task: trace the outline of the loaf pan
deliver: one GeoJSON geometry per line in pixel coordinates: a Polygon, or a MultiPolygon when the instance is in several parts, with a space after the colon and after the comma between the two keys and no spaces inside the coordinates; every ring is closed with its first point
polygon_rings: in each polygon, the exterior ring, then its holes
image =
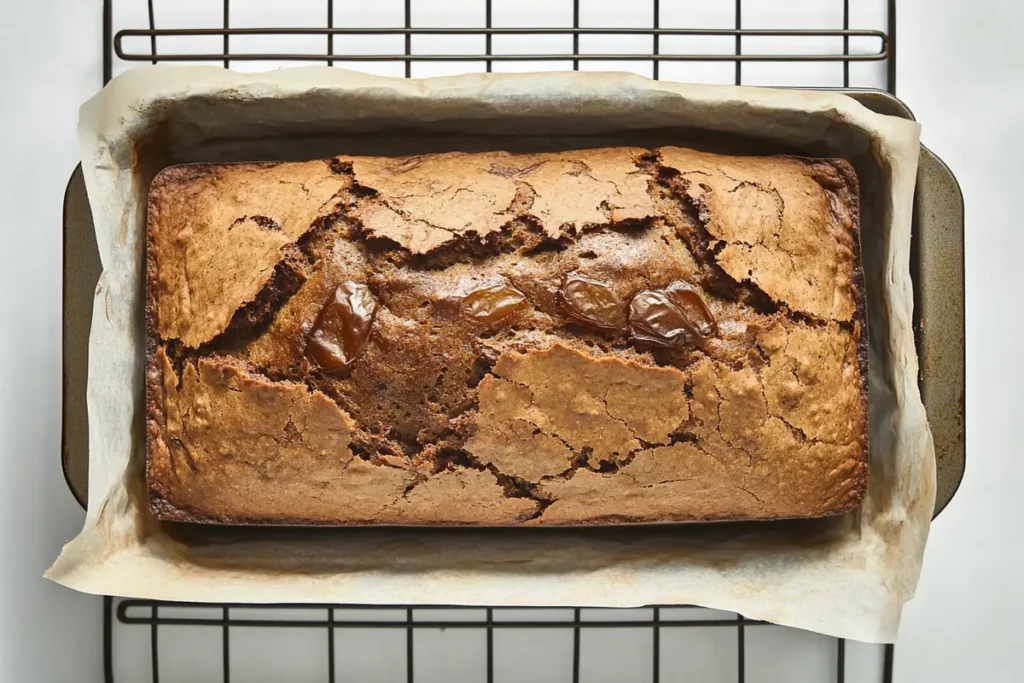
{"type": "MultiPolygon", "coordinates": [[[[938,515],[952,499],[962,479],[965,467],[965,360],[964,219],[962,194],[953,172],[933,153],[922,145],[915,195],[910,267],[914,290],[914,318],[915,340],[920,362],[919,384],[934,438],[937,470],[937,490],[934,514],[938,515]]],[[[101,268],[81,166],[73,172],[64,195],[63,220],[63,392],[61,464],[69,490],[84,508],[88,497],[88,429],[86,395],[88,364],[88,344],[95,288],[101,268]]],[[[913,119],[910,109],[894,96],[878,90],[848,90],[844,92],[876,112],[913,119]]]]}

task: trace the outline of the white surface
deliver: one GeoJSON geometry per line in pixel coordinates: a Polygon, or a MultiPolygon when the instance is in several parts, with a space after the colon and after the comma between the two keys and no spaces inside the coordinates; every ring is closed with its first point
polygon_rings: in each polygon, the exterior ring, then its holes
{"type": "MultiPolygon", "coordinates": [[[[1022,559],[1017,491],[1024,480],[1024,464],[1010,430],[1024,413],[1024,371],[1016,359],[1022,331],[1017,276],[1024,250],[1024,230],[1011,216],[1011,203],[1018,197],[1019,156],[1024,154],[1024,98],[1020,86],[1024,55],[1014,28],[1024,22],[1024,6],[1012,0],[965,3],[954,0],[899,0],[899,93],[924,124],[924,141],[951,165],[963,186],[967,207],[968,347],[968,429],[970,436],[967,476],[954,502],[934,525],[918,595],[908,607],[896,653],[896,681],[945,683],[978,677],[987,682],[1021,681],[1019,613],[1024,609],[1024,589],[1018,577],[1022,559]]],[[[75,595],[40,579],[43,569],[79,527],[82,515],[66,491],[59,469],[60,353],[60,207],[64,185],[76,160],[74,132],[77,105],[100,85],[100,1],[37,0],[33,3],[5,2],[0,11],[0,128],[4,136],[0,165],[0,214],[5,220],[5,247],[2,252],[0,330],[0,681],[101,681],[100,600],[75,595]]],[[[782,645],[770,639],[759,645],[778,655],[797,655],[792,639],[782,645]]],[[[338,649],[338,656],[366,662],[370,640],[361,648],[338,649]]],[[[145,660],[139,658],[131,675],[126,670],[118,680],[146,680],[145,660]]],[[[725,74],[680,71],[664,77],[728,78],[725,74]]],[[[705,660],[690,659],[693,673],[708,671],[705,660]]],[[[513,660],[520,666],[531,656],[513,649],[513,660]]],[[[147,640],[142,634],[133,651],[143,656],[147,640]]],[[[720,646],[712,634],[701,654],[720,646]]],[[[181,661],[182,680],[196,679],[181,661]]]]}
{"type": "Polygon", "coordinates": [[[1024,251],[1024,234],[1016,205],[1020,198],[1021,158],[1024,153],[1024,92],[1021,88],[1024,56],[1019,29],[1024,23],[1024,4],[1013,0],[975,2],[904,0],[899,22],[898,92],[923,124],[923,141],[951,166],[962,185],[966,208],[967,338],[967,418],[968,454],[965,480],[951,505],[933,524],[917,596],[906,608],[896,655],[897,681],[1024,681],[1024,663],[1020,650],[1024,637],[1020,617],[1024,604],[1021,564],[1024,560],[1024,536],[1021,532],[1020,490],[1024,479],[1024,460],[1017,431],[1024,413],[1024,366],[1018,361],[1022,322],[1018,283],[1024,251]]]}
{"type": "Polygon", "coordinates": [[[100,71],[100,1],[62,2],[51,0],[36,3],[0,2],[0,199],[4,247],[0,253],[0,410],[0,682],[100,681],[101,677],[100,600],[78,595],[42,580],[41,575],[56,551],[80,529],[83,513],[68,493],[59,467],[61,384],[61,201],[68,176],[77,163],[75,128],[78,104],[98,87],[100,71]]]}

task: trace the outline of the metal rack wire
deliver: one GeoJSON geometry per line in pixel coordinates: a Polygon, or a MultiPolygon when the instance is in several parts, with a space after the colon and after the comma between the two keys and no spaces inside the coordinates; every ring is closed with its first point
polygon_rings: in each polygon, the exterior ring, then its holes
{"type": "MultiPolygon", "coordinates": [[[[287,618],[239,616],[255,606],[238,604],[188,604],[129,599],[119,600],[107,597],[104,603],[104,636],[107,643],[106,681],[114,681],[112,648],[114,620],[126,626],[149,627],[150,673],[152,682],[161,680],[161,650],[168,657],[166,641],[161,648],[161,627],[199,627],[219,650],[218,674],[225,683],[246,678],[233,678],[231,646],[232,629],[281,629],[313,631],[325,653],[324,679],[330,683],[352,678],[336,660],[338,633],[348,629],[403,631],[404,649],[388,655],[404,659],[404,680],[411,683],[417,679],[417,635],[429,631],[451,629],[482,631],[485,635],[485,665],[480,677],[490,683],[495,680],[495,636],[511,630],[540,630],[572,634],[570,677],[573,683],[583,680],[584,649],[582,643],[587,634],[599,630],[622,629],[644,630],[650,634],[649,681],[672,680],[663,674],[663,633],[679,629],[728,629],[734,631],[736,656],[734,668],[723,677],[742,683],[758,681],[757,671],[750,670],[747,653],[748,628],[771,627],[768,623],[687,606],[656,606],[648,609],[649,617],[602,620],[586,618],[582,608],[570,608],[571,618],[544,619],[539,616],[503,618],[504,611],[542,615],[547,609],[405,605],[391,606],[310,604],[261,606],[261,613],[300,609],[311,617],[287,618]],[[338,612],[374,611],[374,618],[338,618],[338,612]],[[431,615],[443,610],[449,616],[442,618],[431,615]],[[206,610],[209,615],[195,616],[195,610],[206,610]],[[682,617],[678,612],[693,612],[682,617]],[[459,619],[452,612],[461,612],[459,619]]],[[[839,683],[847,681],[846,640],[832,638],[835,680],[839,683]]],[[[892,679],[893,649],[885,646],[879,680],[889,683],[892,679]]],[[[647,675],[635,680],[649,680],[647,675]]]]}
{"type": "MultiPolygon", "coordinates": [[[[210,62],[229,67],[234,63],[266,60],[321,63],[403,63],[405,77],[413,76],[414,64],[441,62],[479,62],[488,73],[498,64],[508,62],[565,62],[578,71],[582,63],[604,61],[650,65],[650,75],[658,79],[666,63],[716,62],[734,65],[733,83],[746,84],[744,65],[757,62],[841,64],[843,88],[854,86],[850,65],[866,62],[884,63],[884,88],[894,94],[896,82],[895,0],[885,0],[885,26],[866,29],[851,29],[851,0],[831,0],[841,4],[842,27],[798,28],[755,28],[744,23],[744,8],[754,0],[734,0],[734,23],[730,27],[702,28],[663,25],[664,10],[671,0],[653,0],[651,26],[627,28],[591,27],[581,24],[581,8],[588,0],[563,0],[572,4],[572,26],[522,27],[495,26],[493,9],[503,0],[477,0],[484,5],[482,27],[414,27],[413,20],[414,0],[403,0],[403,26],[347,27],[338,17],[343,0],[324,0],[323,27],[232,27],[230,0],[210,0],[207,4],[221,6],[221,26],[157,28],[155,0],[146,0],[147,27],[132,26],[115,31],[115,0],[103,1],[103,83],[113,76],[115,63],[210,62]],[[237,49],[237,38],[284,36],[323,37],[323,52],[244,52],[237,49]],[[494,49],[496,36],[571,36],[571,52],[504,53],[494,49]],[[841,42],[841,50],[776,53],[744,49],[744,41],[756,38],[828,39],[841,42]],[[413,38],[424,36],[475,36],[483,39],[484,51],[477,53],[425,53],[413,49],[413,38]],[[592,36],[642,36],[651,38],[651,52],[581,52],[580,39],[592,36]],[[668,49],[667,41],[679,38],[730,38],[733,48],[729,54],[668,49]],[[359,36],[401,36],[403,52],[357,52],[346,49],[349,39],[359,36]],[[160,42],[170,38],[211,38],[221,37],[221,51],[159,51],[160,42]],[[851,51],[851,41],[876,41],[876,50],[851,51]]],[[[402,629],[405,634],[405,680],[410,683],[418,679],[416,667],[417,634],[433,629],[474,629],[485,633],[485,678],[488,683],[495,681],[495,634],[511,629],[540,629],[572,633],[571,682],[582,681],[583,637],[588,631],[613,627],[650,631],[650,680],[663,681],[663,634],[670,629],[735,629],[735,682],[757,681],[747,662],[748,629],[764,624],[741,616],[677,616],[681,606],[654,606],[641,618],[600,621],[583,619],[581,608],[571,608],[572,618],[502,620],[499,607],[444,608],[461,612],[460,618],[422,618],[441,606],[282,605],[269,608],[284,610],[299,608],[316,611],[316,618],[297,619],[240,617],[250,605],[204,605],[210,610],[205,616],[182,615],[185,605],[147,600],[104,598],[105,681],[114,681],[115,622],[125,627],[149,628],[150,679],[157,683],[169,654],[161,635],[169,627],[190,626],[220,638],[220,676],[225,683],[232,680],[231,630],[257,628],[310,629],[321,634],[327,662],[326,681],[346,680],[346,672],[336,660],[336,640],[342,629],[402,629]],[[388,614],[393,618],[341,618],[340,613],[369,609],[388,614]]],[[[847,642],[834,638],[835,681],[847,681],[847,642]]],[[[890,683],[893,669],[893,646],[884,646],[879,680],[890,683]]],[[[116,0],[126,4],[142,0],[116,0]]]]}
{"type": "Polygon", "coordinates": [[[734,26],[727,28],[662,27],[662,6],[670,0],[651,0],[653,21],[651,27],[584,27],[580,21],[581,0],[572,0],[573,26],[521,27],[493,26],[494,3],[502,0],[478,0],[484,4],[484,27],[412,27],[413,0],[404,0],[404,26],[367,27],[337,26],[334,5],[342,0],[325,0],[324,27],[231,27],[231,0],[209,0],[223,5],[221,27],[156,28],[154,0],[147,0],[148,28],[131,28],[113,32],[113,0],[104,0],[104,84],[112,77],[114,56],[126,62],[220,62],[228,69],[232,62],[268,60],[333,64],[341,60],[352,62],[403,62],[406,77],[411,77],[413,62],[483,62],[488,73],[496,62],[543,62],[571,60],[573,70],[579,70],[581,61],[650,62],[653,78],[658,79],[662,62],[729,62],[735,64],[735,85],[744,84],[743,64],[753,62],[841,63],[843,68],[842,87],[851,88],[850,64],[860,62],[883,62],[886,66],[886,90],[895,95],[896,76],[895,63],[895,0],[887,0],[886,29],[851,29],[851,0],[840,0],[842,11],[842,28],[745,28],[743,24],[744,4],[752,0],[734,0],[734,26]],[[324,36],[324,52],[243,52],[231,49],[231,37],[258,37],[285,36],[324,36]],[[842,52],[814,51],[800,53],[744,52],[743,38],[842,38],[842,52]],[[494,36],[542,36],[572,36],[572,53],[552,52],[504,54],[493,51],[494,36]],[[485,43],[484,53],[413,53],[412,39],[416,36],[483,36],[485,43]],[[654,47],[650,53],[580,52],[580,37],[597,36],[649,36],[654,47]],[[361,53],[336,51],[336,38],[358,36],[402,36],[405,40],[403,53],[361,53]],[[685,53],[662,50],[663,37],[733,38],[735,47],[732,55],[695,51],[685,53]],[[157,48],[159,38],[222,37],[222,52],[160,52],[157,48]],[[851,52],[851,39],[877,39],[879,47],[874,51],[851,52]],[[148,51],[126,48],[133,39],[147,39],[148,51]]]}

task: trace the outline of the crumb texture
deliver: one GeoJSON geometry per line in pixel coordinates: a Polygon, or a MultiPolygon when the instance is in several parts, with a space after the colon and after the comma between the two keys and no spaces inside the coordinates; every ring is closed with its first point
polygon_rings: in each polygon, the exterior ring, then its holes
{"type": "Polygon", "coordinates": [[[839,160],[724,156],[670,147],[597,149],[542,154],[452,153],[403,158],[342,157],[298,163],[178,166],[159,173],[151,189],[147,257],[147,477],[153,511],[162,519],[231,524],[394,525],[558,525],[811,517],[847,512],[861,503],[868,477],[866,329],[860,278],[857,181],[849,165],[839,160]]]}

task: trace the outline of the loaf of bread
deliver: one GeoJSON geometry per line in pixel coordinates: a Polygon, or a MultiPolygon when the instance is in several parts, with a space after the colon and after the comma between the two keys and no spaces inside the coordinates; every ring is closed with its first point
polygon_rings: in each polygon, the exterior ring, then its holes
{"type": "Polygon", "coordinates": [[[848,162],[831,159],[729,156],[665,147],[591,149],[544,154],[450,153],[401,158],[343,157],[300,163],[192,164],[167,168],[154,179],[149,197],[147,261],[147,477],[152,511],[163,520],[228,524],[363,525],[567,525],[817,517],[853,511],[863,498],[868,478],[866,313],[860,259],[857,178],[848,162]]]}

